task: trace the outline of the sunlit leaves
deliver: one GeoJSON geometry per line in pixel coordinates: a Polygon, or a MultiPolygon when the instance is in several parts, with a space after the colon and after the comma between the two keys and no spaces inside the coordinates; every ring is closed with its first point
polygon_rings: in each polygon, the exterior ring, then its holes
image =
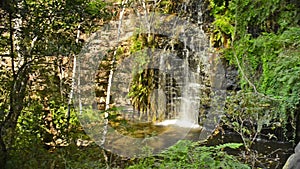
{"type": "Polygon", "coordinates": [[[105,14],[109,14],[108,13],[105,8],[105,7],[107,4],[101,0],[93,0],[89,2],[86,8],[87,13],[94,17],[107,13],[105,14]]]}
{"type": "Polygon", "coordinates": [[[129,169],[148,168],[155,168],[159,169],[164,168],[166,169],[171,168],[211,168],[234,169],[247,169],[250,167],[237,160],[237,158],[231,155],[228,155],[224,150],[225,148],[234,149],[238,149],[243,145],[239,143],[228,143],[220,145],[214,146],[206,146],[200,145],[196,142],[186,141],[179,141],[178,143],[171,147],[167,150],[158,155],[158,158],[150,157],[145,158],[139,160],[139,163],[129,167],[129,169]]]}
{"type": "Polygon", "coordinates": [[[231,102],[233,100],[234,96],[232,96],[228,106],[230,111],[230,117],[241,117],[239,118],[235,118],[232,127],[240,131],[240,133],[251,136],[254,136],[256,132],[260,132],[263,126],[279,126],[277,125],[272,125],[278,122],[281,123],[281,127],[285,127],[286,124],[295,125],[294,113],[299,107],[299,100],[300,87],[299,83],[300,79],[300,53],[299,49],[300,43],[300,31],[299,27],[288,27],[284,32],[276,34],[274,33],[263,33],[256,38],[249,34],[245,35],[234,43],[234,49],[227,50],[225,54],[226,58],[236,65],[238,64],[232,53],[236,54],[242,69],[243,70],[239,70],[241,79],[240,83],[245,92],[254,90],[247,80],[247,79],[255,85],[258,92],[265,94],[267,100],[257,100],[256,95],[250,96],[249,97],[253,102],[245,103],[245,96],[240,103],[238,101],[236,105],[231,102]],[[250,121],[257,126],[250,134],[244,128],[241,124],[246,121],[250,121]],[[270,108],[266,109],[257,105],[271,103],[270,108]],[[258,119],[252,118],[250,117],[258,113],[258,119]],[[263,112],[267,116],[260,114],[260,112],[263,112]],[[258,111],[252,108],[258,108],[258,111]],[[236,106],[236,109],[231,108],[236,106]]]}

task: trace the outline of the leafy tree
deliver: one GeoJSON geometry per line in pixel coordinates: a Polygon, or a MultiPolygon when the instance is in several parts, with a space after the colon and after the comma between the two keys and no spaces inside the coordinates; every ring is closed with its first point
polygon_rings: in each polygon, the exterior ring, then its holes
{"type": "MultiPolygon", "coordinates": [[[[4,166],[9,157],[9,149],[15,145],[17,130],[17,124],[28,126],[26,120],[39,119],[36,123],[41,123],[35,126],[41,126],[45,121],[40,121],[42,117],[54,116],[53,112],[61,107],[56,105],[66,104],[68,99],[66,99],[69,94],[72,79],[64,74],[71,72],[72,62],[72,58],[79,53],[84,40],[86,40],[79,35],[92,33],[99,24],[99,16],[104,20],[113,17],[108,11],[104,2],[96,0],[94,1],[83,0],[61,1],[62,0],[40,1],[7,0],[2,2],[0,7],[1,21],[1,31],[0,52],[2,60],[0,72],[2,94],[0,100],[1,100],[0,131],[0,140],[1,158],[0,165],[4,166]],[[54,102],[54,106],[49,104],[54,102]],[[53,106],[51,110],[49,106],[53,106]]],[[[31,128],[30,130],[36,131],[41,129],[31,128]]],[[[66,113],[60,110],[60,113],[66,113]]],[[[70,116],[70,113],[65,114],[70,116]]],[[[53,126],[54,128],[59,126],[53,126]]]]}

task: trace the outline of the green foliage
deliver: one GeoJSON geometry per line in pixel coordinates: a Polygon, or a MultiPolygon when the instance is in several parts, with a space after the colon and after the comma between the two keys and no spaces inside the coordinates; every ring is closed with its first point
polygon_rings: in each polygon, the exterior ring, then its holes
{"type": "Polygon", "coordinates": [[[265,91],[266,93],[275,95],[276,96],[288,96],[288,94],[292,94],[288,91],[293,87],[297,87],[297,79],[299,79],[299,75],[300,59],[299,55],[300,53],[299,49],[300,45],[300,28],[293,27],[284,32],[280,35],[269,34],[264,36],[259,37],[255,42],[257,43],[253,48],[257,50],[261,53],[260,58],[263,64],[263,72],[262,76],[261,89],[265,91]],[[285,86],[284,90],[282,92],[282,86],[285,86]]]}
{"type": "Polygon", "coordinates": [[[98,145],[94,144],[90,145],[87,147],[79,147],[73,144],[69,145],[65,147],[60,147],[54,151],[50,152],[43,147],[39,143],[32,140],[32,142],[30,145],[22,147],[22,149],[18,149],[11,152],[11,157],[7,164],[7,168],[22,168],[27,169],[50,168],[56,168],[61,169],[70,168],[93,169],[105,168],[106,167],[105,163],[104,158],[101,152],[102,150],[98,145]]]}
{"type": "Polygon", "coordinates": [[[280,32],[285,31],[287,27],[296,26],[299,22],[299,8],[295,2],[291,3],[287,1],[274,0],[264,1],[266,0],[255,1],[251,1],[237,1],[237,14],[236,18],[238,23],[238,34],[242,36],[245,34],[250,33],[256,37],[263,32],[280,32]]]}
{"type": "Polygon", "coordinates": [[[228,4],[228,1],[226,1],[210,0],[211,15],[214,17],[214,21],[212,23],[213,27],[211,31],[210,41],[214,44],[215,47],[219,47],[223,46],[228,48],[232,40],[234,33],[234,13],[235,7],[233,1],[228,4]]]}
{"type": "MultiPolygon", "coordinates": [[[[50,112],[43,110],[43,106],[36,102],[29,107],[25,109],[20,116],[18,120],[18,136],[24,137],[21,135],[33,135],[37,138],[42,142],[47,143],[53,141],[57,141],[58,139],[62,139],[66,142],[69,142],[70,131],[75,130],[79,127],[79,122],[75,113],[73,109],[71,109],[69,122],[68,124],[66,115],[68,110],[67,106],[63,105],[55,105],[53,101],[50,106],[50,112]],[[47,140],[46,141],[47,137],[52,137],[47,140]]],[[[18,142],[16,144],[25,145],[23,141],[30,141],[30,137],[29,140],[24,139],[22,142],[18,142]]]]}
{"type": "MultiPolygon", "coordinates": [[[[105,163],[101,154],[101,149],[95,145],[83,148],[74,145],[74,140],[81,137],[87,138],[80,129],[78,120],[72,108],[69,124],[66,117],[67,111],[66,102],[70,84],[70,79],[62,77],[63,69],[67,69],[66,65],[59,65],[60,57],[69,57],[79,53],[84,40],[77,37],[77,30],[86,35],[95,31],[99,25],[110,19],[113,15],[105,2],[98,0],[62,0],[38,1],[30,0],[26,1],[12,1],[7,8],[1,8],[0,55],[15,56],[17,52],[11,39],[19,39],[20,52],[22,59],[13,67],[3,56],[0,68],[0,119],[1,139],[6,145],[1,145],[3,149],[8,148],[7,168],[103,168],[105,163]],[[27,89],[14,92],[11,87],[18,87],[16,81],[24,78],[30,75],[29,86],[24,83],[19,84],[27,89]],[[16,120],[9,124],[5,124],[9,115],[18,117],[16,132],[4,128],[15,125],[16,120]],[[31,68],[24,72],[18,77],[13,73],[23,66],[23,58],[24,63],[31,62],[31,68]],[[13,103],[8,96],[13,93],[17,94],[23,92],[29,94],[13,103]],[[21,19],[20,31],[15,31],[14,19],[21,19]],[[15,106],[24,108],[20,113],[9,110],[15,106]],[[12,24],[12,28],[5,26],[12,24]],[[20,35],[14,38],[15,33],[20,35]]],[[[225,122],[242,136],[246,148],[250,148],[253,142],[264,126],[281,127],[289,122],[293,125],[296,111],[299,107],[300,79],[300,60],[299,43],[300,39],[299,18],[299,5],[297,1],[263,0],[209,0],[212,16],[214,17],[211,41],[218,47],[233,47],[225,51],[224,57],[237,66],[241,63],[240,76],[243,90],[228,99],[227,118],[225,122]],[[260,94],[251,92],[253,88],[249,81],[253,83],[260,94]]],[[[156,157],[146,157],[130,168],[250,168],[224,152],[223,148],[239,148],[241,144],[228,144],[212,147],[201,147],[196,143],[181,142],[156,157]]],[[[148,105],[149,94],[153,88],[153,71],[143,71],[136,69],[129,95],[139,110],[144,110],[148,105]]],[[[139,34],[132,41],[130,49],[131,54],[135,53],[138,65],[147,65],[148,61],[144,59],[142,49],[155,47],[155,41],[151,36],[139,34]]],[[[162,0],[157,6],[160,11],[166,13],[177,13],[182,1],[162,0]]],[[[119,48],[118,55],[124,53],[123,49],[119,48]]],[[[87,114],[98,119],[98,114],[87,114]]],[[[111,120],[118,116],[110,115],[111,120]]]]}
{"type": "Polygon", "coordinates": [[[150,156],[140,160],[138,164],[128,167],[128,169],[151,168],[160,168],[158,169],[165,168],[213,168],[232,169],[237,168],[235,169],[251,168],[240,162],[233,156],[227,154],[224,150],[225,148],[236,149],[243,145],[239,143],[229,143],[221,145],[208,147],[199,145],[197,142],[185,141],[179,141],[177,144],[171,147],[167,150],[157,155],[157,157],[150,156]]]}
{"type": "Polygon", "coordinates": [[[53,121],[52,119],[53,124],[62,136],[63,138],[67,137],[68,132],[73,129],[79,127],[79,123],[75,110],[71,107],[69,120],[67,117],[67,114],[69,110],[67,105],[59,104],[57,105],[53,102],[51,102],[50,105],[50,109],[52,116],[53,121]]]}
{"type": "Polygon", "coordinates": [[[10,93],[9,89],[10,89],[11,84],[11,80],[12,78],[9,70],[7,65],[1,65],[0,68],[0,80],[2,83],[0,85],[0,124],[4,121],[5,115],[8,113],[9,109],[8,101],[8,97],[10,93]]]}
{"type": "Polygon", "coordinates": [[[210,0],[211,14],[214,18],[211,40],[215,45],[215,47],[224,47],[228,49],[222,50],[224,58],[239,69],[240,77],[240,84],[243,90],[229,97],[227,104],[227,118],[225,122],[240,134],[244,139],[245,146],[251,146],[253,140],[260,132],[263,126],[268,126],[272,128],[283,127],[290,122],[294,128],[296,111],[299,107],[299,95],[300,91],[299,78],[299,65],[300,59],[299,55],[300,35],[299,23],[300,9],[298,4],[294,1],[289,2],[277,0],[271,0],[267,1],[263,0],[254,1],[250,0],[230,0],[226,1],[214,0],[210,0]],[[249,93],[254,91],[254,95],[249,93]]]}
{"type": "Polygon", "coordinates": [[[37,103],[32,103],[28,108],[24,109],[18,120],[16,141],[12,147],[13,149],[10,153],[10,158],[8,162],[8,168],[49,168],[49,166],[53,166],[53,168],[64,168],[65,165],[69,166],[87,168],[94,166],[103,166],[93,159],[101,155],[95,153],[95,149],[101,149],[94,146],[87,148],[85,152],[79,149],[77,146],[73,145],[75,140],[79,138],[88,138],[80,129],[79,122],[74,111],[72,110],[70,115],[70,123],[67,123],[66,118],[67,107],[63,105],[56,105],[52,102],[50,107],[51,115],[45,113],[41,104],[37,103]],[[92,157],[92,158],[85,159],[86,164],[81,163],[84,157],[88,156],[92,157]],[[55,153],[49,153],[48,148],[55,153]],[[81,161],[80,163],[76,162],[77,160],[81,161]],[[68,147],[63,148],[64,146],[68,147]]]}
{"type": "MultiPolygon", "coordinates": [[[[252,89],[252,87],[247,80],[248,79],[255,85],[258,91],[266,95],[278,104],[276,107],[272,108],[272,112],[269,112],[269,118],[284,124],[290,123],[294,124],[294,112],[299,104],[300,84],[299,86],[300,53],[299,49],[300,43],[300,28],[292,27],[278,35],[271,33],[266,33],[256,38],[252,38],[249,36],[242,37],[237,43],[236,41],[235,49],[226,53],[226,57],[235,64],[238,64],[233,55],[237,56],[242,68],[240,71],[242,87],[246,90],[252,89]],[[244,76],[242,73],[243,70],[244,76]]],[[[258,105],[262,100],[257,100],[258,105]]],[[[254,96],[252,99],[256,100],[254,96]]]]}
{"type": "MultiPolygon", "coordinates": [[[[52,159],[56,164],[57,166],[61,166],[58,168],[74,168],[89,169],[93,169],[106,168],[106,167],[103,155],[100,151],[103,151],[99,146],[94,143],[86,147],[77,147],[77,146],[73,144],[63,148],[61,148],[55,151],[52,155],[53,156],[52,159]]],[[[57,168],[59,167],[54,167],[57,168]]]]}
{"type": "Polygon", "coordinates": [[[177,9],[178,11],[179,7],[181,4],[182,3],[181,0],[163,0],[159,3],[158,7],[161,11],[161,12],[165,13],[170,14],[178,12],[177,9]]]}
{"type": "MultiPolygon", "coordinates": [[[[7,160],[15,162],[10,158],[15,158],[16,164],[20,163],[19,168],[23,168],[21,163],[25,161],[30,161],[28,157],[36,158],[35,164],[41,157],[38,155],[34,157],[25,154],[33,151],[47,152],[39,149],[47,143],[53,143],[52,148],[61,144],[59,140],[68,143],[72,130],[78,126],[78,121],[71,107],[70,121],[66,118],[67,110],[66,103],[70,90],[71,78],[70,74],[72,59],[74,55],[79,53],[84,40],[80,35],[92,33],[100,24],[99,19],[104,22],[112,17],[106,7],[104,2],[95,0],[72,0],[60,1],[62,0],[38,1],[29,0],[27,1],[13,1],[5,2],[6,7],[0,6],[1,23],[0,30],[0,53],[1,57],[0,82],[1,80],[0,89],[1,92],[0,103],[0,134],[1,150],[5,153],[9,155],[7,160]],[[22,154],[22,148],[27,151],[22,154]],[[16,62],[11,63],[12,59],[16,62]],[[33,150],[32,147],[38,148],[33,150]],[[18,152],[20,157],[17,158],[18,152]]],[[[5,165],[5,161],[0,161],[0,165],[5,165]]]]}
{"type": "Polygon", "coordinates": [[[229,37],[234,34],[234,28],[232,24],[229,22],[233,21],[229,18],[225,16],[216,16],[216,20],[212,23],[214,26],[213,33],[212,31],[211,41],[215,41],[215,43],[221,43],[218,45],[223,44],[230,45],[231,41],[227,42],[229,37]]]}
{"type": "Polygon", "coordinates": [[[95,18],[100,17],[98,16],[102,16],[106,19],[110,19],[111,17],[111,15],[107,8],[107,2],[100,0],[93,0],[89,2],[88,2],[85,10],[86,10],[89,15],[95,18]]]}
{"type": "MultiPolygon", "coordinates": [[[[274,129],[281,126],[285,124],[284,117],[282,117],[282,114],[278,113],[277,110],[279,103],[275,101],[273,101],[251,92],[241,91],[235,93],[227,98],[226,105],[226,116],[224,116],[222,120],[226,126],[228,126],[231,128],[241,136],[242,140],[247,151],[251,149],[252,144],[254,143],[262,130],[267,127],[274,129]]],[[[272,134],[268,134],[269,139],[276,137],[272,134]]]]}
{"type": "Polygon", "coordinates": [[[130,90],[127,96],[131,98],[132,105],[134,105],[137,111],[145,112],[147,110],[149,102],[149,98],[150,94],[153,89],[153,75],[152,70],[145,70],[145,71],[135,74],[133,81],[131,83],[130,90]]]}
{"type": "Polygon", "coordinates": [[[130,52],[134,57],[134,66],[132,69],[132,73],[133,79],[130,85],[130,90],[128,94],[128,97],[130,97],[132,103],[138,111],[145,112],[149,106],[149,97],[154,87],[154,70],[152,69],[147,69],[147,68],[151,62],[151,57],[148,56],[147,52],[156,46],[155,45],[154,39],[151,35],[145,34],[137,34],[131,39],[130,52]]]}
{"type": "Polygon", "coordinates": [[[232,40],[240,39],[249,34],[253,37],[259,37],[263,32],[275,33],[279,33],[285,31],[289,27],[294,27],[299,25],[299,21],[300,15],[299,10],[300,8],[296,2],[292,2],[276,0],[260,0],[256,1],[248,0],[228,0],[224,1],[216,0],[209,0],[210,4],[211,15],[214,17],[213,25],[211,37],[211,40],[216,47],[224,46],[222,47],[228,47],[232,40]]]}

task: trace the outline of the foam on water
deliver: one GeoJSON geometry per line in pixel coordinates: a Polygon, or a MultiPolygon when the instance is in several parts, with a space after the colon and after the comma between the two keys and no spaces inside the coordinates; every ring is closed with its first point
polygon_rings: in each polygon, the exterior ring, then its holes
{"type": "Polygon", "coordinates": [[[185,128],[200,128],[202,127],[197,124],[193,123],[189,121],[185,121],[178,119],[173,119],[171,120],[167,120],[154,124],[156,125],[163,126],[167,126],[174,125],[185,128]]]}

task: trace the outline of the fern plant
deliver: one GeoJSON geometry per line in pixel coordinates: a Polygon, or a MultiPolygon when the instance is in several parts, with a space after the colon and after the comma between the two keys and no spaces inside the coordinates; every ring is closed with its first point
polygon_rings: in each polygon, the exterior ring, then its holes
{"type": "Polygon", "coordinates": [[[128,169],[153,168],[161,169],[176,168],[210,168],[233,169],[246,169],[251,168],[247,165],[242,163],[235,157],[226,153],[224,150],[225,148],[238,149],[243,145],[239,143],[228,143],[216,146],[200,146],[198,142],[194,142],[185,140],[181,140],[175,145],[155,157],[151,156],[140,160],[137,164],[128,167],[128,169]]]}

